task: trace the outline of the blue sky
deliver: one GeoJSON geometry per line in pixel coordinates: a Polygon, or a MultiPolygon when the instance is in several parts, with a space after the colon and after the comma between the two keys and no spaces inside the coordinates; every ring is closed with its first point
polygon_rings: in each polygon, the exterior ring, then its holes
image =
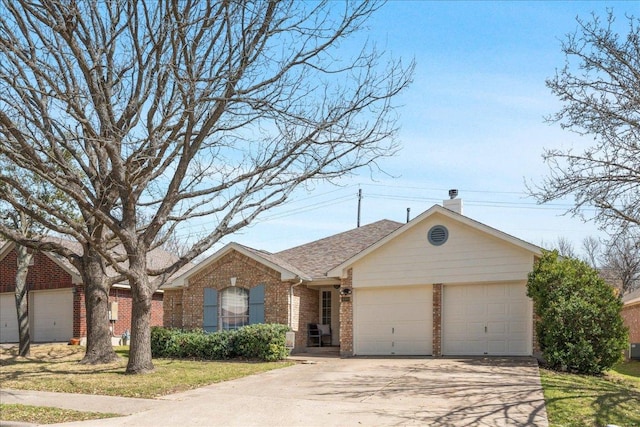
{"type": "Polygon", "coordinates": [[[408,207],[412,218],[446,198],[448,189],[457,188],[467,216],[535,244],[551,247],[559,236],[569,239],[578,250],[585,236],[604,236],[594,224],[562,215],[571,204],[571,199],[540,206],[526,194],[525,181],[539,183],[548,170],[541,157],[543,148],[584,146],[590,141],[544,122],[544,117],[557,111],[560,105],[544,84],[565,61],[559,47],[564,35],[577,29],[576,16],[589,20],[592,12],[604,17],[607,8],[612,8],[623,33],[625,29],[625,14],[640,16],[640,2],[455,2],[391,1],[371,20],[362,35],[395,57],[415,59],[417,65],[413,84],[401,97],[399,141],[403,148],[397,156],[381,160],[380,166],[387,174],[365,171],[343,180],[340,186],[318,185],[307,191],[298,191],[287,205],[266,213],[252,226],[235,235],[228,236],[222,243],[233,241],[274,252],[356,227],[358,188],[363,192],[361,223],[366,224],[383,218],[405,222],[408,207]]]}

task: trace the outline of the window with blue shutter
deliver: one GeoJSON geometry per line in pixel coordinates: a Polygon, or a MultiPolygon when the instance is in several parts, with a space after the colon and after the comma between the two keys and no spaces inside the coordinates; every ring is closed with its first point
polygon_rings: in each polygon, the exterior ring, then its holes
{"type": "Polygon", "coordinates": [[[249,296],[249,324],[264,323],[265,321],[265,311],[264,307],[265,291],[265,286],[266,285],[262,284],[250,289],[249,296]]]}
{"type": "Polygon", "coordinates": [[[210,288],[204,288],[204,312],[203,329],[208,332],[214,332],[218,330],[218,293],[216,289],[210,288]]]}

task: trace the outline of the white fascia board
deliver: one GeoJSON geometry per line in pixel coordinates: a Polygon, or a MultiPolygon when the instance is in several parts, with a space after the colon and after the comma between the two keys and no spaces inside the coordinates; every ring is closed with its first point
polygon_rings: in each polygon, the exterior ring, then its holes
{"type": "Polygon", "coordinates": [[[1,260],[15,247],[15,243],[10,241],[5,241],[0,249],[0,260],[1,260]]]}

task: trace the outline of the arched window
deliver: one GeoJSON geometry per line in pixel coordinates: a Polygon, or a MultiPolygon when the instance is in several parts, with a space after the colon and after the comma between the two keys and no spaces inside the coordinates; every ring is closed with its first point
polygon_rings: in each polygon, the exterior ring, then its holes
{"type": "Polygon", "coordinates": [[[208,332],[214,332],[219,330],[236,329],[249,324],[265,323],[265,317],[264,303],[265,297],[265,284],[260,284],[250,289],[240,287],[229,287],[219,291],[214,288],[204,288],[203,329],[208,332]]]}
{"type": "Polygon", "coordinates": [[[230,287],[223,289],[220,293],[220,325],[222,330],[236,329],[249,324],[249,290],[241,287],[230,287]]]}

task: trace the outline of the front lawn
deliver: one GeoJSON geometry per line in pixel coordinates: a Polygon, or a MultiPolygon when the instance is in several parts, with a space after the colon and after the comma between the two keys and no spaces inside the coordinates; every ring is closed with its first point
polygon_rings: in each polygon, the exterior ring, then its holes
{"type": "Polygon", "coordinates": [[[540,369],[541,378],[549,421],[550,425],[566,427],[575,426],[604,426],[608,424],[613,424],[621,426],[640,426],[640,362],[634,361],[619,365],[603,376],[590,376],[556,372],[544,369],[540,369]]]}
{"type": "Polygon", "coordinates": [[[0,403],[0,420],[5,421],[14,421],[39,424],[54,424],[79,421],[84,421],[105,418],[118,417],[120,414],[114,414],[90,412],[86,412],[64,409],[48,407],[40,407],[27,405],[13,404],[4,404],[0,403]]]}
{"type": "Polygon", "coordinates": [[[84,354],[83,346],[52,345],[32,346],[30,358],[16,358],[17,348],[0,349],[0,382],[2,388],[88,394],[96,394],[128,397],[151,398],[179,392],[218,382],[225,381],[274,369],[290,366],[293,362],[198,361],[184,360],[154,359],[155,372],[141,375],[125,375],[129,347],[119,347],[115,350],[123,359],[111,364],[94,366],[77,364],[84,354]]]}

